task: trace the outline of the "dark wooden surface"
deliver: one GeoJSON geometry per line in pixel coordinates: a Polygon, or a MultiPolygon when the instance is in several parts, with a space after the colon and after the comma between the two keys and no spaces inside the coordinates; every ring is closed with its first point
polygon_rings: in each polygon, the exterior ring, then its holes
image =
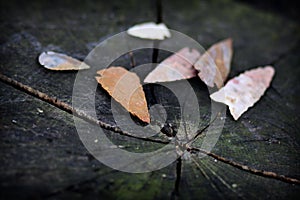
{"type": "MultiPolygon", "coordinates": [[[[58,199],[63,198],[80,198],[153,199],[171,198],[190,199],[282,199],[299,195],[299,185],[245,171],[209,156],[201,159],[194,155],[175,162],[162,170],[141,174],[130,174],[114,170],[102,164],[91,156],[81,143],[75,128],[72,115],[9,85],[1,81],[0,86],[1,95],[0,106],[0,194],[2,199],[11,198],[27,199],[38,198],[58,199]],[[179,165],[181,169],[178,174],[179,165]]],[[[299,112],[300,92],[299,76],[300,27],[297,22],[272,12],[265,12],[247,5],[229,0],[201,1],[163,1],[163,20],[170,28],[183,32],[196,40],[206,48],[223,38],[232,37],[234,41],[234,54],[230,78],[245,70],[261,65],[272,64],[277,71],[271,86],[261,100],[238,120],[234,121],[228,112],[222,135],[212,152],[219,156],[254,169],[269,171],[300,180],[299,148],[300,142],[299,132],[300,126],[299,112]]],[[[77,72],[55,72],[44,69],[37,62],[37,56],[44,50],[55,50],[83,60],[97,43],[139,22],[156,20],[155,3],[150,1],[143,3],[134,0],[125,2],[113,1],[71,1],[1,2],[1,54],[0,73],[71,105],[73,84],[77,72]]],[[[108,123],[114,123],[109,107],[110,99],[105,92],[98,90],[97,104],[98,118],[108,123]]],[[[130,149],[133,143],[141,148],[150,147],[156,144],[108,132],[113,135],[115,142],[130,149]]],[[[203,96],[204,102],[208,101],[206,89],[198,79],[192,79],[191,83],[194,87],[199,97],[203,96]]],[[[137,64],[152,62],[152,52],[144,52],[134,54],[137,64]]],[[[130,67],[129,56],[119,59],[126,67],[130,67]]],[[[208,114],[209,104],[203,104],[203,116],[208,114]]],[[[157,96],[167,99],[163,92],[157,91],[157,96]]],[[[151,101],[151,93],[146,89],[146,94],[151,101]]],[[[159,59],[163,59],[167,54],[160,54],[159,59]]],[[[203,121],[204,126],[209,121],[203,121]]]]}

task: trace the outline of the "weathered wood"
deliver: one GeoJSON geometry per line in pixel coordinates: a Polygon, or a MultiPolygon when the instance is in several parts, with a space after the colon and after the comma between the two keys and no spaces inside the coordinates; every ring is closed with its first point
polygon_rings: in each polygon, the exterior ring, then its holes
{"type": "MultiPolygon", "coordinates": [[[[1,114],[0,129],[0,183],[1,197],[31,198],[35,197],[62,198],[89,198],[151,199],[162,198],[201,199],[230,198],[257,199],[272,199],[296,197],[300,191],[300,186],[248,172],[209,157],[201,159],[195,154],[186,154],[182,160],[182,174],[176,178],[176,162],[166,168],[155,172],[142,174],[129,174],[110,169],[93,158],[80,142],[71,115],[10,86],[0,83],[1,98],[0,103],[1,114]]],[[[265,96],[236,122],[228,113],[222,134],[213,151],[216,155],[255,169],[268,171],[300,180],[299,160],[300,140],[298,132],[300,121],[299,51],[300,29],[299,24],[279,16],[274,13],[265,12],[231,0],[173,1],[163,1],[163,19],[167,26],[191,36],[206,48],[220,40],[229,37],[233,38],[234,54],[230,79],[245,70],[260,65],[274,64],[276,72],[275,77],[265,96]]],[[[150,2],[142,3],[135,1],[112,1],[61,1],[1,2],[1,50],[0,73],[71,105],[72,93],[76,72],[55,72],[47,70],[37,63],[37,56],[46,49],[61,52],[82,60],[97,43],[140,22],[155,21],[155,4],[150,2]]],[[[169,122],[176,124],[175,118],[179,118],[180,111],[178,102],[166,90],[158,86],[144,87],[149,105],[162,102],[168,112],[169,122]]],[[[189,80],[199,99],[201,119],[200,128],[207,126],[210,118],[210,102],[205,85],[198,78],[189,80]]],[[[160,144],[119,135],[112,132],[107,132],[115,143],[129,150],[145,152],[160,147],[160,144]]],[[[96,103],[97,117],[104,122],[114,125],[109,96],[99,87],[96,92],[96,103]]],[[[133,52],[134,60],[136,65],[152,62],[152,50],[133,52]]],[[[132,57],[125,55],[113,63],[130,69],[132,57]]],[[[157,51],[159,61],[165,59],[170,53],[157,51]]],[[[202,135],[193,143],[193,147],[201,147],[202,135]]]]}
{"type": "MultiPolygon", "coordinates": [[[[79,196],[86,197],[88,188],[94,190],[93,195],[100,194],[110,198],[121,196],[127,197],[141,196],[145,190],[149,192],[149,198],[153,198],[155,195],[168,197],[168,192],[172,190],[175,177],[174,164],[168,167],[153,173],[140,174],[134,175],[114,170],[102,164],[91,155],[90,155],[81,142],[77,134],[74,124],[72,115],[4,84],[0,83],[0,88],[1,94],[6,94],[1,98],[0,105],[1,113],[0,136],[0,159],[1,163],[0,170],[0,192],[1,198],[32,198],[53,197],[55,198],[66,195],[70,198],[74,196],[79,196]],[[77,190],[82,191],[82,194],[74,194],[77,190]]],[[[146,149],[157,148],[153,143],[128,138],[111,133],[111,138],[116,145],[122,145],[124,149],[131,151],[138,151],[142,152],[146,149]]]]}

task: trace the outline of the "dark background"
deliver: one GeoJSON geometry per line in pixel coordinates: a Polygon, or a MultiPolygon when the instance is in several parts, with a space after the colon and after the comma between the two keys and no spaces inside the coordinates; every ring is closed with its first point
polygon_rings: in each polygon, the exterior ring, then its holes
{"type": "MultiPolygon", "coordinates": [[[[199,1],[163,0],[163,19],[168,27],[183,32],[196,40],[206,48],[223,39],[230,37],[234,40],[234,53],[229,79],[244,71],[259,66],[272,64],[277,72],[271,85],[259,102],[242,116],[238,121],[234,121],[228,111],[223,132],[212,152],[219,157],[207,156],[201,160],[196,154],[187,154],[194,159],[188,157],[177,161],[165,168],[154,172],[141,174],[129,174],[112,169],[104,165],[93,157],[82,144],[74,126],[73,115],[60,108],[37,98],[1,79],[0,86],[0,199],[198,199],[294,199],[299,196],[299,183],[294,183],[284,178],[300,180],[300,139],[299,135],[300,125],[299,113],[300,109],[300,56],[300,31],[298,6],[296,1],[265,1],[203,0],[199,1]],[[276,173],[275,177],[262,175],[262,170],[276,173]],[[246,168],[255,170],[243,170],[229,162],[238,163],[246,168]]],[[[56,72],[47,70],[38,64],[37,57],[41,52],[51,50],[66,54],[81,60],[101,41],[140,22],[157,20],[155,1],[130,0],[126,1],[12,1],[1,1],[0,73],[21,84],[29,86],[63,102],[71,105],[73,85],[77,72],[56,72]]],[[[157,143],[124,136],[110,131],[105,131],[115,143],[130,151],[146,152],[161,146],[157,143]]],[[[210,121],[210,103],[207,90],[198,78],[190,80],[201,102],[201,120],[200,129],[204,128],[210,121]]],[[[99,87],[97,91],[97,111],[98,119],[110,124],[114,123],[110,108],[110,97],[99,87]]],[[[152,51],[135,52],[134,57],[137,64],[152,62],[152,51]]],[[[130,57],[126,55],[118,61],[130,69],[130,57]]],[[[167,98],[162,91],[156,91],[157,98],[167,98]]],[[[200,136],[194,143],[195,147],[200,146],[202,141],[200,136]]],[[[159,54],[159,61],[163,60],[167,55],[159,54]]],[[[167,139],[161,133],[159,139],[167,139]]],[[[146,90],[147,96],[153,95],[146,90]]],[[[170,109],[175,104],[169,104],[170,109]]]]}

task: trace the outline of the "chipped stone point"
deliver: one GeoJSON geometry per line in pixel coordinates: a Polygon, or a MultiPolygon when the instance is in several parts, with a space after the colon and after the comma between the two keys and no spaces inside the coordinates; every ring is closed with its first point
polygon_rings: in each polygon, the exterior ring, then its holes
{"type": "Polygon", "coordinates": [[[145,23],[139,24],[132,27],[127,30],[127,33],[132,36],[144,39],[159,40],[163,40],[166,38],[170,38],[171,36],[171,34],[169,30],[164,23],[157,24],[153,22],[147,22],[145,23]]]}
{"type": "Polygon", "coordinates": [[[50,51],[45,52],[41,53],[38,59],[39,63],[45,67],[46,68],[52,70],[78,70],[89,69],[90,67],[86,64],[85,63],[64,54],[54,52],[50,51]]]}
{"type": "Polygon", "coordinates": [[[228,81],[226,85],[217,92],[216,92],[209,96],[215,101],[223,103],[229,106],[229,109],[231,114],[236,121],[238,118],[258,101],[262,96],[266,90],[269,86],[275,73],[274,67],[269,66],[264,67],[260,67],[247,71],[232,79],[228,81]]]}

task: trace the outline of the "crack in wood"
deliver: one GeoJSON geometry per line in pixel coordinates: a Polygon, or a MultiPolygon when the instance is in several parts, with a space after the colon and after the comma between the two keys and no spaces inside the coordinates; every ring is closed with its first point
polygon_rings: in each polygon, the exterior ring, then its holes
{"type": "MultiPolygon", "coordinates": [[[[157,40],[153,41],[153,45],[152,62],[152,68],[154,69],[156,67],[155,63],[158,63],[159,47],[159,42],[158,40],[156,41],[157,40]]],[[[161,0],[156,0],[156,11],[157,23],[162,23],[162,4],[161,0]]],[[[158,102],[155,95],[154,88],[151,84],[150,86],[150,92],[152,97],[155,104],[158,102]]]]}
{"type": "Polygon", "coordinates": [[[133,69],[136,65],[133,52],[131,50],[129,53],[130,60],[130,64],[133,69]]]}
{"type": "MultiPolygon", "coordinates": [[[[163,22],[162,13],[162,0],[156,0],[156,21],[157,23],[161,23],[163,22]]],[[[154,41],[153,50],[152,59],[152,63],[156,63],[158,62],[159,42],[160,41],[154,41]]]]}
{"type": "MultiPolygon", "coordinates": [[[[241,199],[245,199],[245,197],[241,194],[233,187],[227,182],[219,175],[218,176],[218,172],[217,174],[215,170],[214,172],[212,165],[211,167],[211,163],[209,167],[208,165],[209,165],[208,163],[206,164],[200,160],[201,163],[203,167],[205,167],[207,171],[210,171],[213,175],[213,176],[219,180],[225,187],[231,191],[237,196],[241,199]]],[[[221,189],[219,193],[222,193],[221,189]]],[[[196,162],[195,159],[194,162],[196,162]]],[[[199,165],[198,165],[199,167],[201,166],[199,165]]]]}
{"type": "MultiPolygon", "coordinates": [[[[17,89],[25,92],[30,95],[35,97],[56,107],[89,122],[96,124],[103,128],[125,136],[143,140],[163,144],[167,144],[170,142],[157,139],[148,138],[144,138],[135,136],[130,133],[123,131],[119,128],[106,123],[96,119],[92,118],[83,112],[75,109],[71,106],[61,101],[56,98],[50,97],[50,96],[31,87],[23,84],[4,75],[0,73],[0,80],[5,83],[17,89]]],[[[282,181],[288,183],[300,185],[300,180],[295,178],[288,177],[283,175],[280,175],[274,172],[256,169],[228,159],[213,153],[205,151],[201,149],[191,147],[186,150],[191,153],[199,152],[211,157],[222,162],[230,165],[234,167],[253,174],[282,181]]],[[[199,133],[203,132],[203,130],[200,130],[199,133]]],[[[206,129],[207,127],[203,128],[206,129]]]]}
{"type": "Polygon", "coordinates": [[[174,187],[174,189],[171,195],[171,200],[173,200],[179,198],[180,194],[179,196],[179,191],[181,179],[182,167],[182,160],[180,156],[177,160],[176,167],[176,177],[174,187]]]}
{"type": "MultiPolygon", "coordinates": [[[[206,179],[209,183],[212,188],[216,191],[218,195],[222,194],[222,192],[213,179],[215,178],[211,178],[208,174],[204,169],[202,166],[206,167],[206,170],[211,172],[213,175],[215,177],[227,188],[231,191],[235,193],[240,199],[245,199],[242,195],[233,188],[222,178],[214,171],[209,167],[204,164],[200,159],[200,161],[202,165],[200,165],[193,157],[192,160],[196,166],[197,168],[200,172],[206,179]]],[[[222,198],[222,196],[219,197],[222,198]]]]}
{"type": "Polygon", "coordinates": [[[162,0],[156,0],[156,18],[157,16],[156,21],[158,23],[162,23],[163,21],[163,11],[162,4],[162,0]]]}
{"type": "Polygon", "coordinates": [[[93,118],[82,111],[74,108],[68,104],[64,102],[61,101],[55,97],[52,97],[46,94],[27,85],[25,85],[4,75],[0,73],[0,79],[1,81],[18,89],[27,93],[28,94],[46,102],[68,113],[80,118],[93,124],[99,125],[101,127],[107,130],[109,130],[119,134],[122,135],[138,139],[164,144],[168,144],[169,142],[170,141],[163,140],[144,137],[140,137],[133,135],[133,134],[126,131],[121,130],[119,127],[111,125],[102,121],[93,118]]]}
{"type": "Polygon", "coordinates": [[[215,159],[222,162],[230,165],[234,167],[253,174],[261,176],[278,180],[288,183],[290,183],[300,185],[300,180],[295,178],[288,177],[283,175],[280,175],[274,172],[256,169],[228,159],[224,157],[218,155],[201,149],[193,147],[187,150],[191,153],[202,153],[215,159]]]}

